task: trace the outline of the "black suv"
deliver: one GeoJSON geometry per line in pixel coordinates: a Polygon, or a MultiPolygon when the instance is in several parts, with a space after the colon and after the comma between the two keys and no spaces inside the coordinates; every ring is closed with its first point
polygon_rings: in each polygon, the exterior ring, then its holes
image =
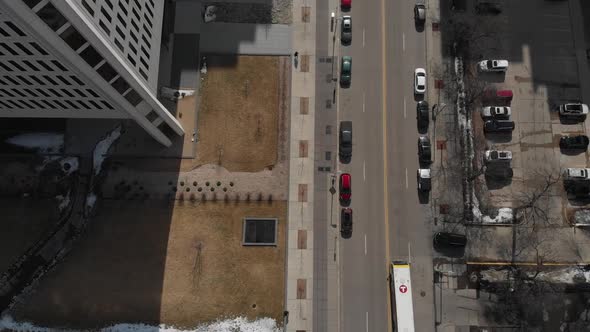
{"type": "Polygon", "coordinates": [[[484,132],[511,132],[515,129],[515,125],[513,121],[505,120],[487,120],[484,124],[484,132]]]}
{"type": "Polygon", "coordinates": [[[349,163],[351,159],[352,151],[352,121],[341,121],[339,131],[339,155],[341,162],[345,163],[349,163]]]}
{"type": "Polygon", "coordinates": [[[417,115],[416,115],[418,126],[420,129],[424,128],[428,128],[429,122],[429,106],[427,102],[425,101],[419,101],[416,106],[416,109],[417,115]]]}
{"type": "Polygon", "coordinates": [[[341,211],[341,227],[340,231],[342,237],[347,239],[351,237],[352,236],[353,218],[353,212],[351,208],[342,208],[341,211]]]}
{"type": "Polygon", "coordinates": [[[433,242],[434,246],[438,248],[443,247],[451,247],[460,248],[465,247],[467,243],[467,239],[465,235],[461,234],[444,232],[439,232],[434,235],[433,242]]]}
{"type": "Polygon", "coordinates": [[[566,149],[577,150],[586,150],[589,144],[589,140],[588,136],[584,135],[575,135],[573,136],[561,136],[559,144],[561,149],[568,150],[566,149]]]}
{"type": "Polygon", "coordinates": [[[419,162],[424,163],[430,163],[431,161],[431,145],[429,137],[425,136],[420,136],[418,140],[418,150],[419,162]]]}

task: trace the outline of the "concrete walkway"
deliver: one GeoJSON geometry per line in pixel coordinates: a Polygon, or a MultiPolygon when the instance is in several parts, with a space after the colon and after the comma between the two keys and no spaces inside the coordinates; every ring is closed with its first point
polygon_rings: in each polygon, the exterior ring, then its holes
{"type": "Polygon", "coordinates": [[[316,9],[315,0],[293,0],[292,49],[299,51],[299,62],[292,75],[291,106],[290,159],[289,178],[288,237],[287,302],[286,306],[289,313],[286,330],[290,332],[303,331],[312,331],[313,321],[312,307],[313,301],[313,250],[314,236],[313,232],[314,176],[314,162],[315,146],[314,142],[315,114],[315,59],[315,51],[316,9]]]}

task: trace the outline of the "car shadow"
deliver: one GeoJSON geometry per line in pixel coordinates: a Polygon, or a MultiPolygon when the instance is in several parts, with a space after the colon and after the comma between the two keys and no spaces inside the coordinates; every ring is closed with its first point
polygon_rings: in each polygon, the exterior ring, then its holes
{"type": "Polygon", "coordinates": [[[506,177],[508,178],[496,177],[487,175],[483,176],[485,177],[486,185],[489,190],[498,190],[510,185],[512,182],[512,178],[506,177]]]}
{"type": "Polygon", "coordinates": [[[339,202],[342,207],[349,207],[351,203],[351,200],[345,201],[346,200],[339,199],[339,202]]]}
{"type": "Polygon", "coordinates": [[[340,41],[342,46],[349,46],[351,45],[351,41],[349,42],[344,41],[341,39],[340,41]]]}
{"type": "Polygon", "coordinates": [[[565,117],[560,115],[559,118],[560,123],[566,125],[570,124],[569,125],[582,123],[586,120],[586,116],[573,118],[574,117],[565,117]]]}
{"type": "Polygon", "coordinates": [[[485,138],[493,143],[507,143],[511,141],[512,139],[512,133],[489,133],[491,132],[485,133],[484,131],[485,138]]]}
{"type": "Polygon", "coordinates": [[[448,257],[459,258],[464,256],[465,252],[465,247],[452,247],[438,246],[434,244],[433,243],[433,248],[438,252],[448,257]]]}
{"type": "MultiPolygon", "coordinates": [[[[414,101],[418,102],[421,101],[425,100],[425,94],[418,94],[414,93],[414,101]]],[[[413,90],[413,87],[412,88],[413,90]]]]}
{"type": "Polygon", "coordinates": [[[428,161],[423,161],[419,160],[419,167],[422,168],[430,168],[431,164],[432,164],[432,160],[428,161]]]}
{"type": "Polygon", "coordinates": [[[430,192],[428,192],[417,190],[418,197],[420,205],[421,204],[429,204],[430,192]]]}
{"type": "Polygon", "coordinates": [[[502,83],[504,82],[506,77],[506,73],[504,72],[478,72],[478,76],[480,79],[489,83],[502,83]]]}

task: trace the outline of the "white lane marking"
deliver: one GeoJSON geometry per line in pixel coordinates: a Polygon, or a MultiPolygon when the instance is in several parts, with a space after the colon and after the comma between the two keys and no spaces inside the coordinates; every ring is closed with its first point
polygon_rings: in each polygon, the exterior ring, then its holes
{"type": "Polygon", "coordinates": [[[363,180],[366,180],[366,165],[364,160],[363,163],[363,180]]]}
{"type": "Polygon", "coordinates": [[[402,33],[402,48],[404,52],[405,50],[405,33],[402,33]]]}
{"type": "Polygon", "coordinates": [[[364,49],[365,45],[365,30],[363,27],[363,32],[362,37],[363,35],[362,41],[362,45],[364,49]]]}
{"type": "Polygon", "coordinates": [[[368,332],[369,330],[369,323],[368,316],[368,312],[366,312],[366,331],[368,332]]]}
{"type": "Polygon", "coordinates": [[[406,190],[408,187],[408,172],[406,167],[405,172],[405,178],[406,190]]]}
{"type": "Polygon", "coordinates": [[[365,110],[365,92],[363,92],[362,107],[362,111],[364,114],[365,110]]]}
{"type": "Polygon", "coordinates": [[[404,107],[404,120],[407,116],[406,107],[406,100],[404,97],[404,105],[403,103],[404,107]]]}
{"type": "Polygon", "coordinates": [[[408,262],[411,263],[411,246],[409,241],[408,244],[408,262]]]}
{"type": "Polygon", "coordinates": [[[365,233],[364,238],[364,247],[365,255],[367,255],[367,236],[365,233]]]}

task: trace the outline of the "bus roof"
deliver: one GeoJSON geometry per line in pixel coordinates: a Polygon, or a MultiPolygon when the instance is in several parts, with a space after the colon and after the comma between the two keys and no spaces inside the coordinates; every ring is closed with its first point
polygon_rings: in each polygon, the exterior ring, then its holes
{"type": "Polygon", "coordinates": [[[392,264],[392,288],[394,292],[395,323],[396,331],[403,332],[414,332],[414,318],[413,309],[412,292],[410,268],[410,264],[404,261],[394,261],[392,264]]]}

